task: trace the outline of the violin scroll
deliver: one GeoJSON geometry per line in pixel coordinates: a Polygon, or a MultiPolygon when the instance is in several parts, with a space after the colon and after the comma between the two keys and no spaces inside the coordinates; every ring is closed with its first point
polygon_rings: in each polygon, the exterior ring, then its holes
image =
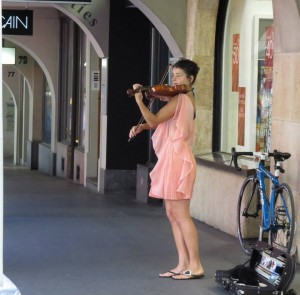
{"type": "Polygon", "coordinates": [[[128,89],[127,91],[128,97],[132,97],[137,93],[141,91],[144,92],[142,91],[147,91],[149,90],[151,86],[141,87],[143,86],[139,87],[136,89],[128,89]]]}

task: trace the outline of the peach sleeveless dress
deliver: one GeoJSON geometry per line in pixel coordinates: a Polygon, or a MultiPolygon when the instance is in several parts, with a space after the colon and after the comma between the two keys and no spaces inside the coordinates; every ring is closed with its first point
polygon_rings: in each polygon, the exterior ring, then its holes
{"type": "Polygon", "coordinates": [[[196,162],[191,147],[195,137],[194,118],[194,108],[192,103],[186,94],[179,94],[176,110],[174,116],[170,119],[158,125],[152,137],[153,147],[158,159],[156,164],[150,174],[151,184],[149,195],[151,197],[170,200],[174,200],[191,199],[196,173],[196,162]]]}

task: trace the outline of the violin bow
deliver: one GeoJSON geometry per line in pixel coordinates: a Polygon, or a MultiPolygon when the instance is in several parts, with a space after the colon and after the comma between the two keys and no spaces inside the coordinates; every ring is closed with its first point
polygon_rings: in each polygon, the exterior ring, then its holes
{"type": "MultiPolygon", "coordinates": [[[[170,63],[166,68],[164,73],[161,79],[159,84],[163,84],[163,82],[164,82],[166,78],[169,73],[170,69],[172,66],[170,63]]],[[[144,123],[145,120],[143,116],[142,116],[136,126],[137,130],[139,126],[144,123]]],[[[154,98],[152,98],[147,106],[148,110],[150,110],[152,105],[154,101],[154,98]]],[[[129,142],[135,138],[133,137],[131,138],[129,138],[128,141],[129,142]]]]}

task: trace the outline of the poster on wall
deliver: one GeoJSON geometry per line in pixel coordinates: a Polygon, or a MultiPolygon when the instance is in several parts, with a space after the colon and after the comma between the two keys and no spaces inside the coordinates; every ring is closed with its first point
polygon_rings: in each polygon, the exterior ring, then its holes
{"type": "Polygon", "coordinates": [[[232,59],[232,92],[238,92],[239,76],[239,55],[240,39],[240,35],[238,34],[234,34],[233,37],[232,59]]]}
{"type": "Polygon", "coordinates": [[[274,28],[273,26],[269,26],[267,27],[266,28],[266,45],[265,62],[265,66],[269,67],[273,67],[273,57],[274,49],[273,45],[274,35],[274,28]]]}
{"type": "Polygon", "coordinates": [[[238,92],[239,101],[238,108],[238,145],[243,146],[244,146],[245,142],[245,104],[246,88],[244,87],[239,87],[238,92]]]}
{"type": "Polygon", "coordinates": [[[273,66],[273,50],[274,30],[272,26],[268,26],[270,27],[266,27],[266,49],[265,60],[258,60],[258,83],[257,106],[257,111],[256,134],[256,151],[270,151],[271,147],[271,136],[272,114],[272,100],[273,66]]]}

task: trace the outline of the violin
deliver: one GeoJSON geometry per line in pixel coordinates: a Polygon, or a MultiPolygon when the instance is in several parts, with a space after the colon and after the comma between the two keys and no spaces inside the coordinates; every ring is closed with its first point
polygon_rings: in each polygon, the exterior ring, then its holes
{"type": "Polygon", "coordinates": [[[158,84],[160,85],[148,86],[141,86],[134,90],[132,89],[128,89],[127,92],[128,96],[131,97],[135,94],[141,91],[145,93],[146,98],[150,99],[154,99],[169,100],[170,98],[175,96],[181,93],[186,93],[192,90],[188,89],[186,85],[182,84],[183,85],[176,85],[172,86],[165,84],[158,84]]]}
{"type": "MultiPolygon", "coordinates": [[[[187,85],[179,85],[171,86],[166,84],[162,84],[166,77],[167,77],[169,69],[173,66],[170,65],[169,64],[164,73],[160,83],[159,85],[149,86],[143,86],[139,87],[136,89],[128,89],[127,92],[128,96],[131,97],[135,95],[133,94],[140,92],[140,91],[145,93],[146,99],[147,97],[150,101],[149,106],[148,104],[148,109],[150,109],[154,101],[154,99],[159,99],[163,101],[168,101],[173,97],[179,94],[180,93],[186,93],[190,91],[192,91],[192,89],[187,89],[187,85]]],[[[144,118],[142,116],[136,127],[140,125],[144,122],[144,118]]],[[[130,143],[133,138],[129,138],[128,143],[129,141],[130,143]]]]}

